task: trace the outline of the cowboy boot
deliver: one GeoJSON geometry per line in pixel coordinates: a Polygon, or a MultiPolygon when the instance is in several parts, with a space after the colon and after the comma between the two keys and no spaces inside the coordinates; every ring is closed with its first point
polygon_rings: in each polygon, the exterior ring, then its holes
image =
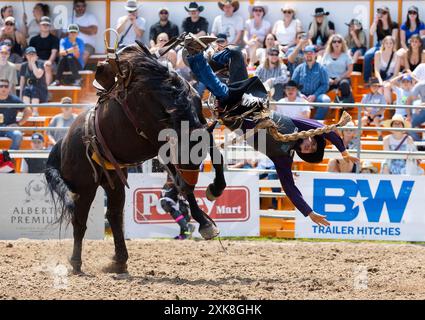
{"type": "Polygon", "coordinates": [[[215,36],[204,36],[198,37],[192,34],[192,33],[188,33],[190,34],[186,36],[184,40],[184,48],[188,51],[189,55],[194,55],[207,49],[209,44],[213,42],[217,39],[215,36]]]}

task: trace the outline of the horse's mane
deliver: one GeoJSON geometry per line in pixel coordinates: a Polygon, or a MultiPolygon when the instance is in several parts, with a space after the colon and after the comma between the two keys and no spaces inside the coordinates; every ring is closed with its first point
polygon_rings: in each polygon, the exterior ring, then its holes
{"type": "Polygon", "coordinates": [[[192,110],[192,104],[193,92],[188,83],[175,72],[170,70],[159,62],[155,57],[147,54],[137,45],[133,45],[125,48],[119,52],[120,63],[126,66],[123,71],[128,75],[131,73],[132,78],[128,86],[128,91],[129,95],[138,95],[141,93],[145,94],[150,93],[160,101],[166,112],[170,114],[174,123],[186,120],[190,122],[190,127],[199,126],[199,121],[194,114],[192,110]]]}

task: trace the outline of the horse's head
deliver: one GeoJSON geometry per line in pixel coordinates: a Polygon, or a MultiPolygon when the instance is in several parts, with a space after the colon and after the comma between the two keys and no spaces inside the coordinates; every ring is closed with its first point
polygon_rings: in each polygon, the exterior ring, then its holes
{"type": "Polygon", "coordinates": [[[104,89],[108,91],[115,83],[115,79],[116,75],[113,70],[111,65],[107,62],[106,61],[102,62],[99,62],[97,66],[95,77],[96,82],[103,88],[100,88],[94,83],[94,86],[99,88],[99,89],[104,89]]]}

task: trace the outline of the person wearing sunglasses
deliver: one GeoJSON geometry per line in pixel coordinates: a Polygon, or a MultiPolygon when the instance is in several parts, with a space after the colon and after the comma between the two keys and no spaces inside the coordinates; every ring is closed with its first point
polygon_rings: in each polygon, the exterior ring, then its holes
{"type": "MultiPolygon", "coordinates": [[[[171,49],[164,55],[159,57],[158,60],[159,61],[170,69],[174,69],[176,67],[177,59],[177,54],[175,50],[171,49]]],[[[164,32],[159,34],[156,39],[155,46],[153,46],[150,50],[151,54],[155,54],[162,48],[163,48],[166,43],[170,40],[167,33],[164,32]]]]}
{"type": "Polygon", "coordinates": [[[408,11],[405,22],[401,25],[400,30],[400,41],[402,53],[408,50],[409,41],[412,35],[425,36],[425,23],[420,20],[418,7],[413,5],[408,8],[408,11]]]}
{"type": "Polygon", "coordinates": [[[308,35],[312,42],[312,44],[316,46],[317,51],[320,56],[323,54],[323,50],[330,36],[335,33],[335,24],[328,19],[330,12],[323,10],[325,9],[320,7],[315,9],[315,13],[313,15],[313,20],[310,24],[308,30],[308,35]]]}
{"type": "Polygon", "coordinates": [[[10,49],[9,47],[5,45],[1,45],[0,48],[0,79],[7,79],[9,82],[10,90],[11,93],[16,94],[17,77],[16,66],[8,60],[10,56],[10,49]]]}
{"type": "Polygon", "coordinates": [[[0,41],[1,41],[7,38],[12,40],[13,44],[11,52],[17,54],[21,56],[23,55],[23,48],[25,48],[27,44],[24,34],[17,30],[15,18],[11,16],[10,16],[5,19],[4,24],[4,25],[1,29],[0,37],[0,41]]]}
{"type": "Polygon", "coordinates": [[[374,58],[375,54],[380,48],[382,42],[386,36],[392,36],[395,40],[397,44],[398,40],[399,33],[398,28],[398,24],[392,20],[390,12],[388,6],[380,6],[377,10],[374,20],[370,27],[369,32],[370,36],[375,36],[376,32],[376,42],[374,46],[367,50],[364,56],[364,62],[363,64],[364,68],[363,72],[364,80],[366,83],[372,75],[372,65],[373,65],[372,61],[374,58]]]}
{"type": "Polygon", "coordinates": [[[364,55],[366,51],[367,43],[366,35],[363,29],[361,21],[357,19],[351,19],[349,23],[345,23],[348,27],[348,32],[345,38],[350,55],[353,59],[353,64],[356,64],[359,58],[364,55]]]}
{"type": "Polygon", "coordinates": [[[162,33],[166,33],[170,39],[174,38],[179,36],[179,30],[178,26],[169,20],[169,12],[168,8],[164,7],[163,7],[158,11],[159,15],[159,21],[151,26],[150,29],[149,40],[150,38],[150,46],[153,47],[155,46],[155,40],[157,39],[158,35],[162,33]]]}
{"type": "Polygon", "coordinates": [[[218,34],[222,33],[226,34],[228,43],[236,46],[240,46],[242,44],[244,28],[244,21],[241,15],[235,12],[237,12],[240,6],[239,1],[231,0],[222,0],[218,2],[219,8],[223,13],[215,17],[213,23],[211,33],[213,36],[217,36],[218,34]]]}
{"type": "MultiPolygon", "coordinates": [[[[27,121],[32,114],[32,109],[29,107],[21,108],[0,108],[0,126],[4,127],[8,126],[12,127],[21,126],[27,121]],[[18,122],[17,118],[18,112],[23,112],[22,118],[18,122]]],[[[0,79],[0,104],[23,104],[23,101],[16,96],[10,93],[10,87],[9,80],[5,79],[0,79]]],[[[9,150],[19,150],[22,141],[23,133],[19,130],[15,130],[13,131],[0,131],[0,137],[6,137],[12,140],[12,143],[9,150]]]]}
{"type": "MultiPolygon", "coordinates": [[[[265,38],[271,31],[271,23],[264,18],[268,11],[268,7],[261,3],[257,2],[252,5],[249,5],[248,9],[252,18],[247,20],[245,23],[244,40],[245,45],[246,43],[246,48],[250,61],[256,60],[256,53],[257,49],[262,47],[263,42],[265,38]]],[[[254,65],[250,63],[250,67],[254,65]]]]}
{"type": "Polygon", "coordinates": [[[265,85],[268,89],[274,88],[273,99],[277,101],[283,98],[283,85],[288,82],[289,79],[286,65],[281,60],[279,56],[280,55],[280,51],[278,47],[273,47],[268,49],[267,56],[265,62],[259,65],[259,66],[256,70],[255,74],[265,85]]]}
{"type": "Polygon", "coordinates": [[[335,34],[330,37],[325,49],[325,53],[321,62],[327,71],[329,78],[329,90],[338,89],[342,95],[339,98],[337,95],[337,99],[345,103],[354,103],[350,79],[353,69],[353,62],[351,57],[348,52],[347,44],[341,35],[335,34]]]}
{"type": "Polygon", "coordinates": [[[131,44],[135,42],[135,40],[141,40],[144,34],[146,27],[146,20],[138,15],[139,6],[136,0],[128,0],[125,8],[128,15],[122,16],[118,19],[116,29],[119,34],[118,46],[123,47],[131,44]]]}
{"type": "Polygon", "coordinates": [[[291,5],[287,4],[281,9],[283,15],[283,19],[277,20],[273,27],[272,33],[276,35],[278,43],[282,46],[282,50],[286,53],[290,47],[296,46],[296,35],[300,32],[302,32],[302,24],[300,20],[295,17],[295,9],[291,5]]]}

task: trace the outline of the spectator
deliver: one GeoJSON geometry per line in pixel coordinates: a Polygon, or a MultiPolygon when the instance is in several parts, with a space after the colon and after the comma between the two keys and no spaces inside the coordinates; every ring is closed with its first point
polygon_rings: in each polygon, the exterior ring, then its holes
{"type": "Polygon", "coordinates": [[[77,24],[79,28],[79,38],[83,41],[85,45],[83,55],[83,66],[87,64],[89,57],[95,53],[96,40],[96,36],[98,32],[98,23],[97,19],[93,14],[86,12],[86,6],[87,8],[86,0],[74,0],[74,10],[75,14],[73,14],[69,21],[71,21],[71,24],[77,24]]]}
{"type": "MultiPolygon", "coordinates": [[[[42,173],[45,171],[47,160],[46,158],[24,158],[21,165],[21,172],[24,173],[42,173]]],[[[44,146],[44,138],[42,134],[40,133],[34,133],[31,138],[31,150],[39,151],[45,149],[44,146]]]]}
{"type": "Polygon", "coordinates": [[[378,168],[374,166],[372,162],[366,160],[364,161],[363,161],[360,169],[360,173],[363,174],[375,174],[378,172],[378,168]]]}
{"type": "Polygon", "coordinates": [[[168,8],[164,7],[162,7],[159,11],[159,21],[150,27],[150,45],[151,47],[155,46],[155,39],[157,39],[158,35],[162,33],[166,33],[168,35],[169,39],[171,39],[178,36],[179,35],[179,31],[178,26],[173,23],[169,20],[169,12],[168,8]]]}
{"type": "MultiPolygon", "coordinates": [[[[305,58],[305,62],[297,66],[294,71],[292,78],[297,84],[302,86],[301,92],[304,98],[309,102],[330,103],[330,98],[326,94],[329,88],[329,77],[325,68],[316,61],[317,57],[316,50],[314,46],[311,45],[304,48],[304,52],[305,58]]],[[[326,117],[329,107],[321,107],[316,110],[315,119],[322,120],[326,117]]]]}
{"type": "MultiPolygon", "coordinates": [[[[14,13],[13,6],[11,5],[5,5],[0,9],[1,19],[0,26],[3,27],[4,27],[6,22],[5,20],[9,17],[15,18],[14,17],[14,13]]],[[[22,34],[23,32],[23,30],[21,30],[21,27],[17,21],[15,25],[15,26],[17,30],[21,31],[22,34]]]]}
{"type": "Polygon", "coordinates": [[[321,62],[327,71],[329,78],[329,89],[339,89],[342,96],[338,99],[345,103],[354,103],[350,81],[350,79],[353,69],[353,64],[352,59],[348,53],[348,49],[345,41],[342,36],[338,34],[335,34],[330,37],[325,50],[325,53],[321,62]]]}
{"type": "Polygon", "coordinates": [[[360,146],[360,142],[355,125],[353,122],[348,122],[350,123],[347,123],[346,127],[352,127],[352,129],[348,129],[340,130],[341,131],[341,135],[344,145],[347,149],[355,149],[357,150],[360,146]]]}
{"type": "MultiPolygon", "coordinates": [[[[349,127],[353,127],[353,129],[348,129],[340,130],[343,143],[346,149],[358,149],[360,146],[360,142],[357,135],[357,131],[353,122],[350,122],[345,126],[349,127]]],[[[351,173],[357,173],[357,164],[348,162],[343,159],[331,159],[328,163],[327,172],[351,173]]]]}
{"type": "MultiPolygon", "coordinates": [[[[266,35],[265,39],[264,39],[261,47],[256,50],[256,53],[254,57],[250,59],[249,66],[252,67],[257,63],[264,63],[265,60],[267,56],[267,52],[270,48],[279,46],[277,40],[276,36],[272,33],[270,33],[266,35]]],[[[285,57],[284,56],[283,51],[280,55],[281,58],[285,57]]]]}
{"type": "Polygon", "coordinates": [[[78,37],[79,29],[78,25],[74,24],[70,24],[68,28],[68,37],[64,38],[60,40],[60,49],[59,54],[60,56],[58,64],[56,79],[53,85],[60,85],[61,82],[63,82],[63,71],[72,71],[72,77],[73,85],[77,86],[81,86],[81,77],[79,74],[79,70],[81,70],[84,63],[82,58],[82,54],[80,54],[84,52],[84,42],[78,37]]]}
{"type": "MultiPolygon", "coordinates": [[[[29,118],[31,116],[32,112],[30,107],[26,107],[24,108],[0,108],[0,126],[5,127],[9,126],[10,127],[22,126],[29,118]],[[24,112],[21,120],[17,121],[17,112],[24,112]]],[[[16,96],[10,93],[9,81],[6,79],[0,79],[0,104],[23,104],[23,102],[16,96]]],[[[19,150],[22,139],[22,132],[18,130],[12,131],[0,131],[0,137],[7,137],[11,139],[12,143],[10,149],[13,150],[19,150]]]]}
{"type": "Polygon", "coordinates": [[[290,47],[296,46],[296,37],[299,32],[302,32],[302,25],[300,20],[295,18],[295,9],[291,5],[287,4],[281,9],[283,15],[283,19],[276,22],[273,27],[272,33],[276,35],[278,43],[282,46],[282,50],[286,53],[290,47]]]}
{"type": "Polygon", "coordinates": [[[287,52],[288,60],[288,68],[291,75],[293,74],[293,72],[297,66],[304,62],[305,62],[304,51],[305,47],[309,45],[311,45],[311,40],[308,39],[307,33],[303,32],[298,32],[296,38],[296,46],[294,47],[289,48],[287,52]]]}
{"type": "Polygon", "coordinates": [[[35,36],[31,38],[30,42],[30,46],[35,48],[40,59],[44,61],[44,67],[46,74],[46,84],[48,85],[52,82],[53,78],[53,70],[55,70],[57,66],[56,64],[56,60],[59,49],[59,39],[55,36],[50,33],[51,29],[51,22],[49,17],[43,16],[39,24],[40,26],[40,34],[35,36]]]}
{"type": "Polygon", "coordinates": [[[9,38],[4,38],[6,39],[2,39],[0,42],[1,45],[6,45],[9,49],[10,54],[9,55],[8,61],[14,64],[18,72],[20,69],[20,67],[23,61],[23,60],[22,56],[17,54],[17,53],[12,52],[13,46],[13,40],[9,38]]]}
{"type": "MultiPolygon", "coordinates": [[[[411,75],[407,74],[400,74],[400,75],[392,79],[385,84],[384,92],[387,104],[392,104],[392,93],[394,92],[396,96],[396,105],[406,105],[410,95],[411,97],[413,86],[413,79],[411,75]]],[[[411,119],[411,109],[401,108],[396,108],[395,114],[401,115],[405,118],[411,119]]]]}
{"type": "Polygon", "coordinates": [[[309,26],[308,35],[312,42],[316,47],[318,52],[323,50],[330,36],[335,33],[335,26],[333,22],[328,20],[327,16],[329,15],[329,12],[325,12],[323,8],[316,8],[313,16],[314,18],[312,22],[309,26]]]}
{"type": "Polygon", "coordinates": [[[0,173],[15,173],[15,168],[14,163],[13,163],[8,151],[5,150],[1,151],[0,149],[0,173]]]}
{"type": "Polygon", "coordinates": [[[25,34],[26,38],[31,40],[32,38],[33,37],[38,35],[41,31],[41,27],[40,22],[42,21],[42,17],[49,17],[50,15],[50,9],[48,4],[38,3],[34,6],[32,13],[33,11],[33,17],[34,17],[27,25],[26,19],[26,15],[24,16],[25,34]]]}
{"type": "MultiPolygon", "coordinates": [[[[48,127],[55,128],[69,128],[78,116],[72,112],[74,111],[71,106],[65,106],[68,104],[72,104],[72,99],[68,97],[63,97],[61,100],[61,104],[64,105],[62,108],[61,106],[62,113],[55,115],[51,120],[48,127]]],[[[48,131],[48,141],[50,145],[56,144],[59,140],[64,138],[67,132],[66,130],[60,131],[48,131]]]]}
{"type": "Polygon", "coordinates": [[[255,75],[259,77],[262,82],[269,88],[274,88],[275,90],[273,97],[276,101],[282,98],[283,86],[288,81],[287,66],[283,63],[279,57],[280,51],[276,46],[272,48],[268,49],[266,61],[258,67],[256,71],[255,75]]]}
{"type": "MultiPolygon", "coordinates": [[[[383,142],[384,150],[387,151],[418,151],[411,136],[409,136],[406,132],[400,131],[392,131],[392,133],[384,138],[383,142]]],[[[406,160],[402,157],[399,159],[388,159],[383,163],[382,168],[382,173],[387,174],[420,174],[421,169],[418,166],[418,160],[413,160],[413,166],[412,165],[412,160],[406,160]],[[410,166],[408,169],[408,165],[410,166]]],[[[391,120],[387,122],[385,126],[395,128],[405,128],[410,127],[409,123],[400,115],[394,115],[391,120]]]]}
{"type": "MultiPolygon", "coordinates": [[[[421,105],[425,105],[425,82],[421,81],[416,84],[413,88],[411,94],[408,99],[406,103],[407,105],[416,104],[413,102],[419,98],[421,101],[421,105]]],[[[425,122],[425,109],[420,109],[422,110],[415,110],[412,115],[411,118],[411,123],[413,128],[417,128],[420,127],[423,122],[425,122]]],[[[419,134],[415,132],[410,132],[410,134],[413,138],[416,141],[422,140],[419,134]]],[[[410,120],[408,116],[407,120],[410,120]]]]}
{"type": "MultiPolygon", "coordinates": [[[[20,72],[20,78],[21,98],[25,104],[38,104],[41,102],[47,102],[48,95],[48,91],[45,76],[44,66],[44,62],[38,59],[37,53],[35,47],[28,47],[25,51],[25,56],[27,61],[22,64],[20,72]]],[[[37,114],[37,109],[34,109],[33,112],[37,114]]]]}
{"type": "Polygon", "coordinates": [[[374,47],[370,48],[364,55],[364,81],[367,82],[372,74],[372,61],[374,58],[375,54],[380,48],[382,42],[386,36],[391,36],[397,40],[398,38],[398,24],[391,19],[389,8],[385,6],[381,6],[377,8],[377,13],[373,22],[369,30],[370,36],[374,36],[375,32],[377,41],[374,47]]]}
{"type": "Polygon", "coordinates": [[[425,62],[425,53],[422,42],[420,36],[415,34],[410,37],[409,43],[407,51],[405,51],[401,57],[400,61],[400,65],[404,68],[404,70],[408,72],[410,71],[414,71],[420,64],[425,62]]]}
{"type": "Polygon", "coordinates": [[[16,94],[17,74],[16,70],[16,66],[12,63],[8,61],[10,54],[10,49],[9,47],[5,45],[1,45],[0,48],[0,79],[6,79],[9,81],[10,91],[12,94],[16,94]]]}
{"type": "MultiPolygon", "coordinates": [[[[177,60],[177,56],[176,52],[172,49],[158,59],[159,61],[170,69],[174,69],[176,66],[177,60]]],[[[170,40],[167,34],[168,33],[161,33],[157,36],[155,45],[150,49],[151,54],[152,53],[156,53],[170,40]]]]}
{"type": "Polygon", "coordinates": [[[119,18],[117,22],[117,26],[116,30],[120,35],[120,39],[118,43],[119,47],[124,47],[133,43],[137,40],[141,40],[144,34],[146,26],[146,20],[138,15],[138,11],[139,7],[136,0],[128,0],[125,9],[127,10],[128,14],[119,18]]]}
{"type": "Polygon", "coordinates": [[[188,8],[184,7],[190,16],[183,20],[182,27],[183,32],[192,33],[197,36],[205,36],[208,32],[208,28],[209,24],[206,18],[200,16],[200,13],[204,10],[204,6],[200,6],[195,2],[191,2],[188,8]]]}
{"type": "Polygon", "coordinates": [[[375,72],[375,76],[382,84],[384,80],[388,80],[399,73],[400,67],[400,59],[396,52],[396,44],[395,40],[392,36],[388,36],[383,39],[381,48],[375,53],[374,64],[375,72]]]}
{"type": "Polygon", "coordinates": [[[26,46],[26,41],[25,37],[21,32],[16,29],[15,22],[15,18],[11,16],[10,16],[5,19],[5,22],[3,27],[2,27],[0,36],[0,40],[2,40],[2,41],[7,38],[11,39],[13,44],[11,51],[13,53],[17,53],[15,54],[21,55],[23,54],[23,50],[26,46]]]}
{"type": "MultiPolygon", "coordinates": [[[[384,95],[380,91],[382,87],[382,83],[380,82],[378,78],[370,78],[367,86],[369,87],[371,93],[364,95],[360,103],[364,105],[367,104],[381,104],[385,105],[386,101],[384,95]]],[[[377,127],[379,127],[382,120],[384,116],[384,107],[380,108],[376,107],[366,107],[364,113],[362,120],[362,126],[368,126],[372,123],[377,127]]],[[[378,130],[378,140],[382,140],[382,133],[378,130]]]]}
{"type": "Polygon", "coordinates": [[[414,35],[419,36],[419,41],[421,36],[425,36],[425,24],[420,20],[418,8],[413,5],[408,8],[408,12],[405,23],[401,25],[400,30],[400,36],[401,50],[403,49],[407,52],[410,38],[414,35]]]}
{"type": "Polygon", "coordinates": [[[239,9],[239,1],[229,0],[222,0],[217,3],[219,7],[224,13],[215,17],[212,28],[212,35],[216,35],[220,33],[226,34],[228,43],[235,45],[241,45],[242,37],[243,37],[244,23],[243,18],[239,15],[234,13],[239,9]]]}
{"type": "Polygon", "coordinates": [[[256,60],[256,52],[258,48],[261,48],[266,36],[270,33],[271,29],[271,25],[269,21],[264,18],[268,11],[268,7],[265,5],[258,2],[248,7],[252,19],[248,19],[245,23],[244,39],[251,66],[251,60],[256,60]]]}
{"type": "Polygon", "coordinates": [[[363,29],[361,22],[357,19],[353,19],[348,23],[345,24],[348,26],[348,33],[345,39],[348,48],[351,56],[353,60],[353,64],[356,64],[359,58],[365,54],[366,50],[367,42],[366,35],[363,29]]]}
{"type": "Polygon", "coordinates": [[[291,102],[308,103],[305,99],[300,96],[297,83],[292,80],[289,80],[284,87],[286,97],[279,100],[278,102],[281,103],[275,107],[276,112],[283,115],[290,117],[306,118],[310,118],[310,113],[311,113],[309,105],[286,105],[287,102],[291,102]]]}

